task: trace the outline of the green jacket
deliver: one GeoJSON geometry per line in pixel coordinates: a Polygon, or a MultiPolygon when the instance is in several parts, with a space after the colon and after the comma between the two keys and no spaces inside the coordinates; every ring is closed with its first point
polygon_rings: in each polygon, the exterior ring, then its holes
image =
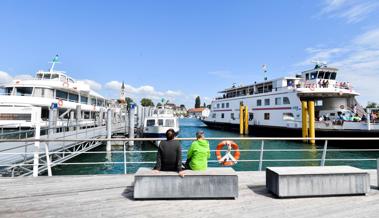
{"type": "Polygon", "coordinates": [[[207,168],[207,161],[210,157],[210,151],[209,142],[206,140],[195,140],[191,145],[189,151],[188,149],[187,159],[190,159],[189,167],[190,166],[192,170],[206,170],[207,168]]]}

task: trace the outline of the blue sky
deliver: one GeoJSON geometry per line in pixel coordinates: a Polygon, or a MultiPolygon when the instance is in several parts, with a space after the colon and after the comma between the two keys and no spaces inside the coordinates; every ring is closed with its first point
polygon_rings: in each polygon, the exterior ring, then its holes
{"type": "Polygon", "coordinates": [[[261,64],[266,64],[268,68],[268,77],[273,78],[293,74],[312,67],[311,61],[319,59],[341,69],[340,81],[352,81],[354,88],[361,93],[360,101],[364,105],[369,101],[379,101],[375,88],[379,82],[379,2],[374,0],[326,0],[314,1],[302,0],[228,1],[214,0],[170,1],[166,0],[110,1],[44,1],[0,0],[0,83],[18,76],[33,75],[38,69],[48,69],[50,61],[55,54],[59,54],[61,63],[57,68],[65,71],[76,79],[85,81],[107,97],[118,98],[120,81],[127,83],[127,95],[133,98],[149,97],[157,101],[163,97],[179,104],[183,103],[190,107],[194,105],[194,96],[198,95],[209,104],[218,91],[230,86],[234,83],[247,84],[262,80],[261,64]]]}

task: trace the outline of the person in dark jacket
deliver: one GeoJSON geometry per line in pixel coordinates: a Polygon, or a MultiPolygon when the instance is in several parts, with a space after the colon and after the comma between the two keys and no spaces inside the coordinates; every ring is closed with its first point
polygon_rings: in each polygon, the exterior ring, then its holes
{"type": "Polygon", "coordinates": [[[174,140],[175,136],[175,132],[173,129],[169,129],[166,133],[166,137],[167,141],[162,141],[160,142],[157,154],[156,160],[156,164],[154,168],[154,170],[159,171],[174,171],[178,172],[180,176],[184,176],[183,172],[182,171],[181,145],[180,145],[179,141],[174,140]]]}

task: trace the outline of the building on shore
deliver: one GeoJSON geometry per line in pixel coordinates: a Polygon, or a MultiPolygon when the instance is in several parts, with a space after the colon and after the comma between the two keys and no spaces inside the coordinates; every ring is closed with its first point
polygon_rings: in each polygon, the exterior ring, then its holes
{"type": "Polygon", "coordinates": [[[209,116],[210,112],[209,108],[192,108],[192,109],[187,110],[188,116],[192,116],[200,119],[203,119],[209,116]]]}

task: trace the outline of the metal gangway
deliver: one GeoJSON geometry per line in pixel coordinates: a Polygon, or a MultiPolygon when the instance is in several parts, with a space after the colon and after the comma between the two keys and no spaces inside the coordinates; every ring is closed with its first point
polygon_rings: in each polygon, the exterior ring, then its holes
{"type": "Polygon", "coordinates": [[[104,143],[98,139],[110,138],[114,135],[125,135],[129,133],[129,124],[127,115],[116,114],[109,108],[107,115],[104,119],[81,120],[80,122],[69,120],[62,122],[58,126],[50,125],[47,127],[41,127],[41,123],[35,123],[33,128],[26,130],[19,129],[11,132],[6,132],[1,126],[0,143],[0,176],[27,176],[33,174],[33,166],[38,159],[38,174],[42,173],[46,171],[51,175],[51,166],[64,162],[83,153],[95,148],[104,143]],[[40,140],[49,140],[45,142],[40,142],[40,140]]]}

